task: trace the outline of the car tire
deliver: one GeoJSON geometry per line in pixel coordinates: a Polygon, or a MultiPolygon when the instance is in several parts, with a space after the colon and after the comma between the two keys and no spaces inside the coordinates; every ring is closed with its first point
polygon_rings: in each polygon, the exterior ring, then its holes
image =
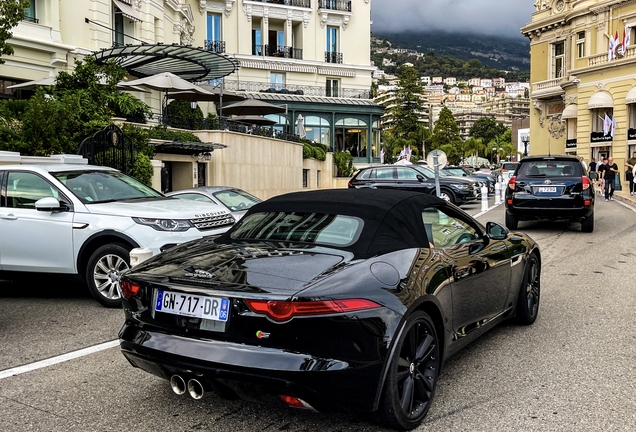
{"type": "Polygon", "coordinates": [[[440,191],[440,198],[453,204],[456,204],[456,198],[454,194],[451,190],[445,188],[441,188],[440,191]]]}
{"type": "Polygon", "coordinates": [[[440,363],[440,346],[434,323],[428,314],[422,311],[416,311],[407,318],[402,331],[396,343],[393,355],[389,361],[388,369],[378,409],[374,414],[376,421],[382,425],[401,430],[409,430],[418,427],[422,422],[431,406],[439,373],[440,363]]]}
{"type": "Polygon", "coordinates": [[[94,298],[101,304],[106,307],[121,307],[121,300],[119,282],[119,277],[123,271],[130,268],[129,253],[129,249],[120,244],[107,244],[95,250],[88,261],[85,278],[89,291],[94,298]]]}
{"type": "Polygon", "coordinates": [[[518,219],[514,216],[506,212],[505,217],[505,223],[506,227],[510,230],[516,230],[518,227],[518,219]]]}
{"type": "Polygon", "coordinates": [[[526,265],[523,279],[520,288],[517,305],[516,318],[518,323],[524,325],[531,325],[536,319],[538,314],[540,297],[540,264],[536,255],[532,254],[526,265]]]}
{"type": "Polygon", "coordinates": [[[581,231],[583,232],[590,233],[594,231],[594,213],[591,214],[591,215],[586,218],[581,223],[581,231]]]}

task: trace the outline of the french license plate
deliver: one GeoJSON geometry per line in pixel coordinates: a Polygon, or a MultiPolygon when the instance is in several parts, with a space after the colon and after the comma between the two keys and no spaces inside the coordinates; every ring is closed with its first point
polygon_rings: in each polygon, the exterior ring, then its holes
{"type": "Polygon", "coordinates": [[[203,296],[168,291],[162,290],[158,290],[155,305],[155,311],[185,316],[225,322],[228,320],[230,301],[226,298],[203,296]]]}
{"type": "Polygon", "coordinates": [[[541,193],[556,193],[557,189],[556,187],[538,187],[538,192],[541,193]]]}

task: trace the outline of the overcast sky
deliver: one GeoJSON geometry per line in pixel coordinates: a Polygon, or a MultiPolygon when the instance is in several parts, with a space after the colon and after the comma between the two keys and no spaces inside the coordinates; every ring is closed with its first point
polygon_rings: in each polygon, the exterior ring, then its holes
{"type": "Polygon", "coordinates": [[[520,36],[520,28],[531,21],[531,15],[535,10],[533,0],[371,0],[373,25],[371,30],[376,33],[407,30],[444,30],[452,32],[464,32],[508,36],[513,37],[520,36]]]}

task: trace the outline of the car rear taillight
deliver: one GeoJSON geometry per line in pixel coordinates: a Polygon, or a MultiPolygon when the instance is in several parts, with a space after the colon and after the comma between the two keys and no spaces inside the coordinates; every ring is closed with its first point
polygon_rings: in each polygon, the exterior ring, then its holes
{"type": "Polygon", "coordinates": [[[265,315],[271,319],[278,322],[287,321],[294,317],[323,315],[343,313],[373,309],[381,307],[380,305],[372,301],[364,299],[352,299],[338,300],[297,302],[287,301],[275,301],[246,299],[245,302],[251,311],[257,314],[265,315]]]}
{"type": "Polygon", "coordinates": [[[138,284],[123,280],[120,285],[121,285],[121,288],[123,296],[127,299],[128,299],[137,295],[138,295],[142,287],[138,284]]]}
{"type": "Polygon", "coordinates": [[[307,409],[313,410],[313,408],[308,403],[301,399],[292,396],[284,395],[278,395],[279,399],[284,402],[287,406],[294,408],[307,409]]]}
{"type": "Polygon", "coordinates": [[[352,183],[350,182],[348,182],[348,188],[353,188],[354,187],[352,183]]]}
{"type": "Polygon", "coordinates": [[[582,190],[584,191],[589,189],[590,185],[590,181],[588,177],[587,176],[583,176],[582,179],[582,190]]]}
{"type": "Polygon", "coordinates": [[[512,176],[509,181],[508,186],[510,189],[514,191],[516,188],[516,176],[512,176]]]}

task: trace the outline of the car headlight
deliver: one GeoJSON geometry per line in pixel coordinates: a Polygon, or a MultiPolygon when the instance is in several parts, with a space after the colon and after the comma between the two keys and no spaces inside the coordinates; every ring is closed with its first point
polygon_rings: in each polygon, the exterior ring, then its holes
{"type": "Polygon", "coordinates": [[[469,188],[469,186],[465,184],[454,184],[450,185],[458,189],[463,190],[468,190],[469,188]]]}
{"type": "Polygon", "coordinates": [[[146,218],[133,218],[134,221],[139,224],[149,226],[158,231],[166,231],[179,232],[186,231],[192,227],[192,224],[187,220],[164,219],[146,218]]]}

